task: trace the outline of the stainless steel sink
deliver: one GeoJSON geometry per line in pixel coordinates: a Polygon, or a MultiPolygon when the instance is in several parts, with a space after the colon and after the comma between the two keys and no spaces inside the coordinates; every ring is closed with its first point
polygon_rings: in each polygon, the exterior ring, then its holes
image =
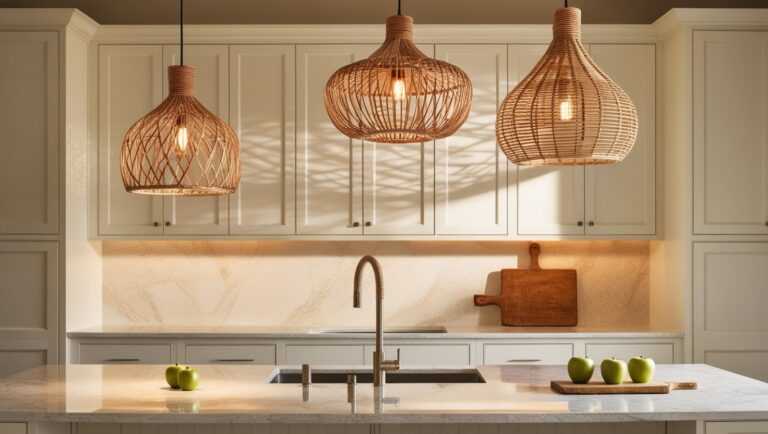
{"type": "MultiPolygon", "coordinates": [[[[384,330],[384,334],[404,334],[423,333],[434,334],[447,332],[446,328],[442,326],[431,326],[421,327],[417,326],[415,327],[400,327],[388,328],[384,330]]],[[[308,331],[309,334],[375,334],[375,330],[366,328],[325,328],[323,329],[313,329],[308,331]]]]}
{"type": "MultiPolygon", "coordinates": [[[[485,383],[484,379],[478,370],[474,369],[446,370],[407,370],[390,372],[386,374],[386,382],[390,384],[405,383],[444,383],[485,383]]],[[[348,374],[356,374],[358,383],[373,383],[373,374],[371,370],[326,370],[318,369],[312,371],[312,383],[321,384],[346,384],[348,374]]],[[[296,369],[281,369],[269,379],[267,383],[278,384],[302,384],[301,371],[296,369]]]]}

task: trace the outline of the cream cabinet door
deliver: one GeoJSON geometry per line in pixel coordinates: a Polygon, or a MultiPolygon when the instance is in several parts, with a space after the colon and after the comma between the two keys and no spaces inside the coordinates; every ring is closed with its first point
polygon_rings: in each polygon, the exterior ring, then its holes
{"type": "Polygon", "coordinates": [[[329,77],[339,68],[355,61],[365,58],[376,49],[377,45],[299,45],[297,51],[297,234],[345,235],[359,235],[363,233],[362,185],[362,143],[346,136],[335,128],[328,117],[324,104],[324,88],[329,77]]]}
{"type": "MultiPolygon", "coordinates": [[[[189,45],[185,46],[184,63],[195,68],[195,96],[212,113],[225,121],[229,119],[228,45],[189,45]]],[[[228,230],[228,196],[164,197],[164,235],[221,234],[226,234],[228,230]]],[[[169,65],[179,65],[179,46],[163,46],[164,59],[163,64],[163,92],[164,98],[168,93],[167,70],[169,65]]]]}
{"type": "Polygon", "coordinates": [[[507,174],[508,160],[496,143],[495,126],[497,108],[507,93],[507,45],[437,45],[436,58],[446,61],[463,69],[472,81],[473,95],[471,112],[466,122],[454,135],[437,141],[435,170],[436,184],[436,230],[438,234],[478,235],[483,234],[508,234],[507,174]]]}
{"type": "Polygon", "coordinates": [[[693,91],[694,145],[694,232],[698,234],[768,234],[768,126],[768,61],[768,32],[695,31],[694,36],[693,91]]]}
{"type": "MultiPolygon", "coordinates": [[[[540,167],[518,166],[513,171],[516,176],[517,210],[517,233],[525,235],[545,235],[550,234],[579,235],[584,233],[584,167],[540,167]]],[[[531,71],[546,50],[547,45],[508,45],[508,79],[510,92],[531,71]]]]}
{"type": "Polygon", "coordinates": [[[163,203],[162,197],[131,194],[125,191],[120,171],[120,150],[125,133],[135,122],[154,108],[162,101],[163,66],[161,45],[103,45],[99,47],[98,104],[99,204],[99,235],[162,235],[163,203]]]}
{"type": "Polygon", "coordinates": [[[54,32],[1,32],[0,37],[0,90],[0,130],[3,138],[0,142],[0,183],[7,187],[0,190],[0,234],[54,234],[59,232],[59,76],[58,35],[54,32]]]}
{"type": "Polygon", "coordinates": [[[758,421],[738,422],[728,421],[726,422],[705,422],[705,434],[768,434],[768,421],[758,421]]]}
{"type": "MultiPolygon", "coordinates": [[[[363,142],[364,206],[364,235],[430,235],[434,233],[434,142],[397,144],[363,142]]],[[[419,43],[418,48],[428,56],[433,57],[435,46],[419,43]]]]}
{"type": "Polygon", "coordinates": [[[694,243],[693,252],[693,358],[695,363],[706,363],[768,382],[768,318],[765,314],[765,307],[768,303],[768,293],[765,289],[768,278],[768,243],[694,243]]]}
{"type": "Polygon", "coordinates": [[[26,242],[0,242],[0,299],[4,300],[0,305],[0,377],[12,374],[41,365],[58,363],[58,344],[59,244],[55,242],[26,242]]]}
{"type": "Polygon", "coordinates": [[[587,234],[604,235],[649,235],[655,232],[655,46],[651,44],[591,44],[590,54],[601,69],[625,90],[635,105],[638,115],[639,127],[637,139],[629,155],[620,163],[585,167],[585,226],[587,234]]]}
{"type": "Polygon", "coordinates": [[[292,45],[232,45],[230,49],[230,113],[232,125],[238,135],[241,147],[242,169],[241,181],[237,190],[230,198],[230,234],[243,234],[290,235],[295,233],[295,50],[292,45]]]}

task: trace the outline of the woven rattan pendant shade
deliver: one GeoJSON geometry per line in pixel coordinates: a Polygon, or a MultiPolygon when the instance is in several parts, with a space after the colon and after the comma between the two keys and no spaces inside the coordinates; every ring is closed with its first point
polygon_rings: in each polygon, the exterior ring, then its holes
{"type": "Polygon", "coordinates": [[[327,82],[325,90],[325,106],[331,121],[341,132],[350,137],[374,142],[389,143],[423,142],[452,135],[468,117],[472,96],[471,82],[465,73],[457,67],[445,62],[429,58],[416,47],[412,40],[413,18],[406,16],[397,15],[387,18],[385,43],[366,59],[348,65],[335,72],[327,82]]]}
{"type": "Polygon", "coordinates": [[[580,38],[581,10],[571,7],[556,10],[553,28],[554,38],[546,53],[534,68],[513,90],[504,100],[499,110],[496,123],[497,139],[500,147],[512,162],[523,165],[583,165],[613,163],[624,159],[634,144],[637,135],[638,123],[636,110],[628,95],[596,65],[586,52],[580,38]]]}
{"type": "Polygon", "coordinates": [[[230,126],[207,110],[194,96],[194,68],[180,65],[168,68],[169,95],[158,107],[135,123],[127,132],[122,145],[120,160],[121,173],[126,190],[134,193],[164,195],[220,195],[234,192],[240,180],[240,156],[238,139],[230,126]]]}

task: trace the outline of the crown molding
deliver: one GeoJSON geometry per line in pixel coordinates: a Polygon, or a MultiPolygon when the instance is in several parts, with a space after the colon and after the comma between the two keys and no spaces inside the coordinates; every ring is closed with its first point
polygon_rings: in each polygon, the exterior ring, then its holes
{"type": "MultiPolygon", "coordinates": [[[[384,36],[384,25],[366,25],[185,25],[185,43],[194,44],[216,43],[243,44],[382,43],[384,36]]],[[[426,25],[415,25],[414,38],[417,43],[548,43],[552,40],[552,25],[426,25]]],[[[140,43],[157,44],[178,44],[178,27],[171,25],[101,25],[97,31],[93,41],[102,44],[140,43]]],[[[653,43],[658,38],[652,25],[584,25],[582,35],[586,43],[614,42],[639,43],[653,43]]]]}
{"type": "Polygon", "coordinates": [[[61,30],[65,28],[74,35],[85,40],[90,40],[99,28],[99,24],[77,9],[71,8],[0,8],[0,29],[9,30],[23,29],[28,30],[61,30]]]}
{"type": "Polygon", "coordinates": [[[673,8],[661,17],[652,25],[661,39],[682,28],[694,30],[768,30],[768,9],[753,8],[733,9],[701,8],[673,8]]]}

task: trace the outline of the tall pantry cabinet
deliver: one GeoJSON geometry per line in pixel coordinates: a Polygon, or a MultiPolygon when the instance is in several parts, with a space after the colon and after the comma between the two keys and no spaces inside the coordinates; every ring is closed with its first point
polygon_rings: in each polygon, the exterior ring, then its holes
{"type": "Polygon", "coordinates": [[[0,377],[41,365],[64,361],[64,349],[61,330],[65,327],[66,313],[64,298],[66,282],[67,254],[71,246],[75,260],[79,259],[78,242],[85,242],[87,233],[86,221],[64,211],[68,199],[87,205],[87,195],[83,190],[73,195],[64,181],[70,174],[76,174],[83,184],[71,187],[86,188],[86,113],[84,93],[70,98],[77,91],[86,89],[87,42],[95,30],[95,23],[74,9],[57,9],[29,10],[5,10],[0,17],[0,94],[0,129],[3,133],[0,143],[0,182],[4,186],[0,191],[0,297],[0,377]],[[69,230],[73,233],[72,246],[67,245],[69,230]],[[78,156],[71,153],[76,149],[81,151],[78,156]]]}
{"type": "Polygon", "coordinates": [[[656,24],[663,37],[664,80],[662,104],[665,141],[666,242],[657,251],[669,259],[666,278],[667,289],[684,288],[682,298],[693,303],[686,309],[685,326],[688,333],[689,361],[713,365],[762,380],[768,380],[768,320],[762,310],[768,301],[768,184],[768,26],[754,24],[768,22],[768,10],[727,10],[718,12],[718,25],[695,11],[672,10],[656,24]]]}

